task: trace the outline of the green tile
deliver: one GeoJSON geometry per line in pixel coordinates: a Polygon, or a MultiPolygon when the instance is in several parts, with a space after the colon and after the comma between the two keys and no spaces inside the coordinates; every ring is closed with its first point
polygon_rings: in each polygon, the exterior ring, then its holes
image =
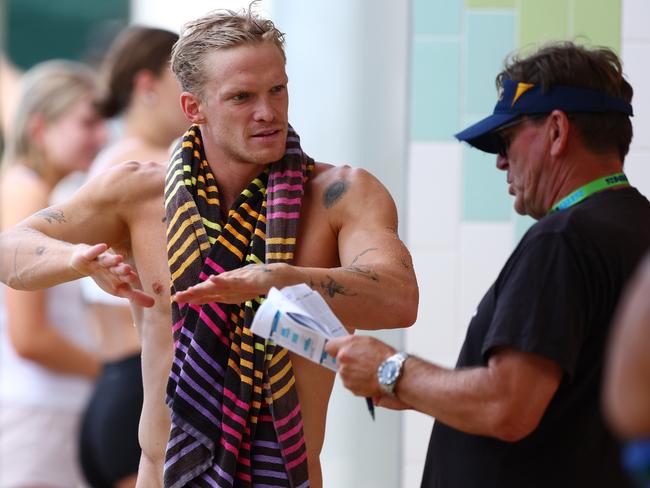
{"type": "Polygon", "coordinates": [[[469,147],[463,147],[463,191],[462,195],[463,201],[463,221],[510,221],[513,203],[508,191],[506,180],[506,173],[496,168],[496,155],[485,153],[469,147]]]}
{"type": "Polygon", "coordinates": [[[573,36],[579,41],[588,41],[587,44],[607,46],[620,53],[621,37],[621,19],[622,13],[621,0],[573,0],[573,24],[571,28],[573,36]]]}
{"type": "Polygon", "coordinates": [[[452,35],[456,35],[460,33],[461,24],[462,0],[415,0],[413,4],[412,18],[414,34],[452,35]]]}
{"type": "Polygon", "coordinates": [[[516,5],[516,0],[466,0],[467,7],[472,8],[514,8],[516,5]]]}
{"type": "Polygon", "coordinates": [[[520,0],[519,23],[519,46],[525,49],[529,49],[547,41],[567,39],[570,35],[568,28],[569,0],[520,0]]]}
{"type": "Polygon", "coordinates": [[[416,40],[413,45],[412,62],[410,120],[411,140],[419,141],[449,140],[459,128],[460,42],[438,42],[423,40],[416,40]]]}
{"type": "Polygon", "coordinates": [[[467,76],[464,111],[471,113],[491,112],[496,102],[497,92],[495,86],[495,77],[503,67],[503,61],[506,56],[515,49],[515,34],[516,22],[514,13],[497,13],[486,11],[475,11],[467,14],[466,20],[467,52],[465,59],[465,72],[467,76]]]}

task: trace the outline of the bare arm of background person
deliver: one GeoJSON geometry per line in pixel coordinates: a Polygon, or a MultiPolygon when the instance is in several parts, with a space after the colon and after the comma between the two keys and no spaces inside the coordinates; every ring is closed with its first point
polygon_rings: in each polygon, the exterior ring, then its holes
{"type": "Polygon", "coordinates": [[[646,258],[630,285],[626,291],[613,325],[605,379],[604,398],[605,412],[612,427],[621,437],[628,438],[647,437],[650,433],[650,280],[650,258],[646,258]]]}
{"type": "MultiPolygon", "coordinates": [[[[93,378],[99,373],[100,364],[98,358],[90,352],[80,347],[60,333],[50,320],[47,310],[47,297],[45,291],[20,291],[8,288],[4,292],[8,337],[16,353],[26,359],[56,372],[93,378]]],[[[0,218],[3,228],[13,225],[28,215],[46,206],[49,195],[49,188],[29,173],[20,171],[5,174],[0,191],[0,218]]],[[[1,260],[10,262],[16,253],[15,249],[0,249],[1,260]]]]}

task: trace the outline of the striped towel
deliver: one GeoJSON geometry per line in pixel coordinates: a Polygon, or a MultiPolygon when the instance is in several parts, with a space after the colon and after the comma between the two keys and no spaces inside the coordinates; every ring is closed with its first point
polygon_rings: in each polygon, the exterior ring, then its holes
{"type": "MultiPolygon", "coordinates": [[[[167,389],[167,401],[172,411],[172,426],[166,456],[164,478],[165,487],[199,486],[224,487],[309,487],[307,457],[300,409],[291,362],[287,351],[252,334],[249,328],[263,297],[237,305],[211,303],[201,306],[172,303],[175,354],[167,389]]],[[[206,160],[199,126],[193,126],[184,135],[172,157],[166,180],[165,197],[168,255],[173,293],[204,280],[209,276],[254,263],[291,262],[293,258],[303,187],[314,166],[313,160],[302,152],[298,135],[289,127],[285,156],[267,167],[239,196],[223,222],[217,184],[206,160]]]]}

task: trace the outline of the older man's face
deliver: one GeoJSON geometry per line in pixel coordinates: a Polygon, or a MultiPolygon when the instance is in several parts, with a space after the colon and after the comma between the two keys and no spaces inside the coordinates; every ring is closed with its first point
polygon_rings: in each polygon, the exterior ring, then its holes
{"type": "Polygon", "coordinates": [[[507,172],[508,192],[515,197],[514,207],[517,213],[538,219],[544,216],[548,210],[545,192],[549,185],[548,179],[553,176],[544,171],[548,153],[547,140],[545,136],[545,123],[524,118],[520,123],[499,132],[504,144],[504,149],[497,157],[497,167],[507,172]]]}

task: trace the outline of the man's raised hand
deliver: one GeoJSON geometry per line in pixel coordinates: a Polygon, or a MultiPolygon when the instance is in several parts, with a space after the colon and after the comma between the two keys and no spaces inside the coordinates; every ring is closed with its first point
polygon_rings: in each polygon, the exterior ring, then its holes
{"type": "Polygon", "coordinates": [[[126,298],[136,305],[143,307],[150,307],[154,305],[155,299],[141,290],[132,286],[139,283],[138,275],[129,264],[123,262],[123,256],[109,252],[107,244],[102,243],[91,246],[83,244],[78,244],[70,259],[70,266],[82,276],[89,276],[105,291],[115,296],[126,298]]]}

